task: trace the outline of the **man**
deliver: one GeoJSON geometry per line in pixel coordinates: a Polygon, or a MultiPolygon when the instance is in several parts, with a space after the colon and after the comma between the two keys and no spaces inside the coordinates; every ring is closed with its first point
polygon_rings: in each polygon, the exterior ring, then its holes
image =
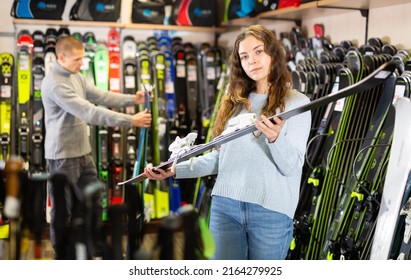
{"type": "MultiPolygon", "coordinates": [[[[96,166],[91,155],[91,148],[89,137],[88,124],[121,127],[128,127],[132,126],[148,128],[152,120],[151,115],[147,110],[131,115],[113,111],[106,108],[120,108],[136,104],[142,104],[146,101],[144,92],[138,91],[135,95],[121,94],[102,91],[88,81],[80,72],[85,51],[82,43],[73,36],[64,36],[57,41],[56,48],[57,61],[53,64],[51,70],[42,81],[42,99],[45,111],[45,126],[46,130],[45,143],[45,156],[50,174],[61,173],[65,174],[72,184],[77,188],[82,189],[89,184],[98,181],[96,166]],[[94,105],[102,105],[103,107],[94,105]]],[[[54,199],[50,187],[49,189],[52,204],[51,211],[51,225],[54,223],[55,216],[54,199]]],[[[55,247],[55,234],[53,226],[51,226],[50,233],[51,244],[55,247]]],[[[67,208],[71,209],[72,201],[66,193],[67,208]]]]}

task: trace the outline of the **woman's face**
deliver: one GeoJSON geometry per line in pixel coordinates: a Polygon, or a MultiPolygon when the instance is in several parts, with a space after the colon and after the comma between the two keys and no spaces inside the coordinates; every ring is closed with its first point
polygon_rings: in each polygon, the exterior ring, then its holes
{"type": "Polygon", "coordinates": [[[239,55],[242,67],[245,72],[249,78],[253,80],[258,84],[262,83],[266,84],[268,76],[270,72],[271,58],[264,50],[264,43],[253,36],[249,35],[244,40],[239,43],[238,55],[239,55]]]}

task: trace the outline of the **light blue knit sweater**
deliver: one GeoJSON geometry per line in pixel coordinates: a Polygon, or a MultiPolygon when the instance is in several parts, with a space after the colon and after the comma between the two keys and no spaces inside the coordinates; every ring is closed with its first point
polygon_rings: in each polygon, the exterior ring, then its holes
{"type": "Polygon", "coordinates": [[[42,99],[45,111],[45,126],[46,130],[45,145],[45,159],[57,159],[78,157],[91,153],[91,148],[90,144],[88,124],[126,127],[131,125],[131,115],[124,114],[94,105],[101,105],[111,108],[118,108],[133,105],[135,96],[123,94],[104,92],[88,82],[82,74],[72,74],[55,62],[52,67],[51,72],[46,75],[42,82],[42,99]]]}
{"type": "MultiPolygon", "coordinates": [[[[262,135],[257,139],[251,134],[245,135],[237,139],[222,145],[220,150],[214,150],[204,155],[176,164],[176,178],[192,178],[215,174],[218,174],[213,190],[212,195],[222,196],[241,201],[258,204],[268,209],[282,213],[293,219],[298,201],[302,169],[311,123],[311,112],[306,112],[293,117],[286,121],[277,140],[273,143],[269,143],[266,137],[262,135]]],[[[286,103],[286,111],[310,102],[309,98],[294,89],[286,103]]],[[[252,111],[259,117],[261,110],[267,99],[267,94],[259,94],[251,93],[249,99],[252,111]]],[[[240,113],[247,113],[246,108],[240,113]]]]}

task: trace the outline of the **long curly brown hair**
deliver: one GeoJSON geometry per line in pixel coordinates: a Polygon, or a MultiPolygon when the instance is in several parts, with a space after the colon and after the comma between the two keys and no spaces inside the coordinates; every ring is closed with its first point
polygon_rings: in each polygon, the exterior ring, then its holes
{"type": "Polygon", "coordinates": [[[270,68],[270,73],[268,77],[268,96],[266,104],[263,107],[261,113],[267,116],[274,116],[278,107],[282,113],[285,107],[285,100],[290,91],[291,77],[290,73],[286,65],[286,59],[284,50],[281,44],[276,38],[274,33],[261,25],[253,25],[243,30],[237,38],[230,56],[230,72],[229,81],[226,93],[222,99],[217,115],[215,124],[213,128],[213,137],[217,137],[222,133],[229,118],[235,114],[238,114],[244,106],[250,112],[250,104],[248,99],[249,95],[255,89],[255,81],[249,78],[246,74],[241,65],[240,57],[238,53],[240,43],[248,36],[253,36],[264,43],[264,51],[272,58],[270,68]]]}

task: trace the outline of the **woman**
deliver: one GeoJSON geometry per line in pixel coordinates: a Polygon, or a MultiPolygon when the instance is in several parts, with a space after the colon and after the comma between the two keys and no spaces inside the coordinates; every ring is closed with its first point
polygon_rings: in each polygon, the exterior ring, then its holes
{"type": "Polygon", "coordinates": [[[221,103],[213,130],[213,137],[219,136],[226,128],[229,120],[246,113],[254,113],[261,118],[254,122],[258,131],[229,142],[207,154],[177,164],[174,170],[155,170],[146,167],[145,174],[149,179],[159,180],[172,176],[179,178],[192,178],[218,174],[213,189],[210,222],[210,228],[216,244],[215,259],[285,259],[292,238],[294,213],[298,202],[300,181],[305,151],[311,123],[311,116],[309,112],[298,115],[285,121],[275,117],[273,123],[266,118],[310,102],[307,97],[291,88],[291,78],[287,68],[283,48],[272,32],[260,25],[254,25],[246,29],[237,37],[230,59],[230,74],[228,90],[221,103]]]}

